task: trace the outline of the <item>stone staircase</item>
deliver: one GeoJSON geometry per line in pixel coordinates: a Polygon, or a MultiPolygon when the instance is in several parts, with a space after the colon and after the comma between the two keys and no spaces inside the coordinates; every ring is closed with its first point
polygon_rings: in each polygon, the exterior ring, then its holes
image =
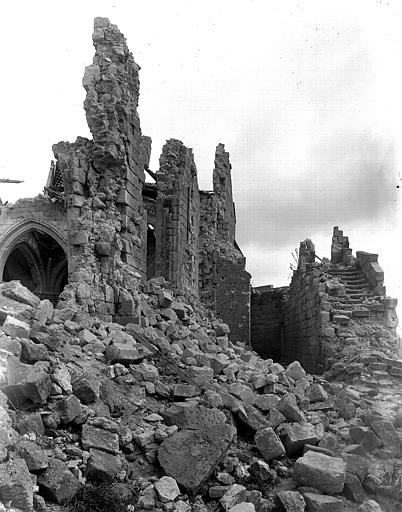
{"type": "Polygon", "coordinates": [[[379,314],[383,315],[384,307],[379,296],[377,296],[371,291],[370,286],[361,270],[355,266],[350,266],[332,265],[327,271],[328,277],[337,280],[342,287],[332,289],[333,293],[330,292],[329,300],[331,304],[331,320],[335,323],[342,325],[348,325],[351,319],[360,318],[365,318],[379,314]]]}

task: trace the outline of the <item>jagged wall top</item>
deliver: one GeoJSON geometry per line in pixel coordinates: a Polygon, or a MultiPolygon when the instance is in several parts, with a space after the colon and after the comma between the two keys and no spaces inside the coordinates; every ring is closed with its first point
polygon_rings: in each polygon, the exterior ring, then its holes
{"type": "Polygon", "coordinates": [[[132,54],[128,49],[125,38],[116,25],[111,24],[107,18],[96,18],[94,22],[93,42],[95,49],[95,53],[92,65],[86,67],[83,79],[83,85],[87,93],[84,105],[88,125],[98,149],[94,154],[97,164],[110,169],[113,164],[126,164],[137,172],[143,172],[141,159],[141,135],[139,118],[137,112],[139,93],[139,78],[138,73],[140,68],[135,62],[132,54]]]}

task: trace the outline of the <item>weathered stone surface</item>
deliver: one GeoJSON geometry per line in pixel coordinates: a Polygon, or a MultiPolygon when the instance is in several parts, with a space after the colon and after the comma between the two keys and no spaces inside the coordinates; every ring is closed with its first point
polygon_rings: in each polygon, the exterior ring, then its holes
{"type": "Polygon", "coordinates": [[[302,378],[306,377],[306,373],[299,362],[297,361],[293,361],[293,362],[289,364],[285,371],[285,374],[289,377],[296,381],[302,378]]]}
{"type": "Polygon", "coordinates": [[[297,405],[296,397],[292,393],[288,393],[282,397],[278,403],[276,407],[289,421],[300,422],[304,421],[304,417],[297,405]]]}
{"type": "Polygon", "coordinates": [[[358,507],[358,512],[383,512],[383,510],[379,504],[374,500],[370,499],[358,507]]]}
{"type": "Polygon", "coordinates": [[[294,491],[281,491],[277,493],[277,498],[282,506],[285,512],[304,512],[306,504],[304,499],[302,495],[298,492],[294,491]]]}
{"type": "Polygon", "coordinates": [[[180,495],[180,491],[177,484],[176,480],[173,478],[168,476],[164,476],[157,481],[154,485],[159,498],[162,503],[165,503],[173,501],[180,495]]]}
{"type": "Polygon", "coordinates": [[[396,431],[393,425],[389,421],[385,420],[380,420],[372,422],[371,427],[384,446],[387,447],[393,446],[395,447],[399,446],[400,442],[396,431]]]}
{"type": "Polygon", "coordinates": [[[96,379],[90,376],[82,375],[73,381],[72,386],[73,391],[74,395],[78,397],[80,401],[84,404],[89,404],[95,402],[99,398],[100,382],[96,379]]]}
{"type": "Polygon", "coordinates": [[[231,510],[235,506],[243,501],[246,495],[246,489],[244,486],[237,484],[232,484],[229,488],[225,494],[224,494],[220,500],[220,502],[225,511],[231,510]]]}
{"type": "Polygon", "coordinates": [[[35,343],[30,340],[26,339],[21,339],[22,351],[22,361],[26,363],[34,363],[40,361],[48,360],[49,354],[47,347],[43,344],[35,343]]]}
{"type": "Polygon", "coordinates": [[[346,497],[355,502],[361,503],[365,500],[366,496],[359,478],[355,475],[347,472],[346,474],[346,478],[343,492],[346,497]]]}
{"type": "Polygon", "coordinates": [[[286,452],[289,456],[293,456],[299,452],[303,447],[305,445],[310,444],[315,445],[318,441],[318,439],[313,425],[309,423],[304,423],[300,424],[295,423],[286,425],[286,434],[283,441],[285,446],[286,452]]]}
{"type": "Polygon", "coordinates": [[[42,494],[49,499],[59,504],[63,503],[72,498],[77,493],[81,486],[77,479],[68,468],[65,463],[57,459],[51,459],[49,462],[49,467],[42,473],[38,474],[38,484],[42,494]]]}
{"type": "Polygon", "coordinates": [[[229,509],[229,512],[255,512],[255,506],[253,503],[247,502],[243,502],[239,503],[229,509]]]}
{"type": "Polygon", "coordinates": [[[8,385],[2,390],[9,398],[13,402],[14,406],[18,407],[30,402],[34,404],[42,404],[50,394],[51,390],[51,380],[49,375],[46,370],[46,363],[38,362],[33,365],[28,365],[21,363],[15,357],[11,356],[8,359],[8,385]]]}
{"type": "Polygon", "coordinates": [[[339,499],[332,496],[316,494],[314,493],[308,492],[302,494],[305,500],[308,512],[344,512],[344,506],[343,502],[339,499]]]}
{"type": "Polygon", "coordinates": [[[82,408],[80,403],[76,396],[72,395],[57,401],[54,407],[55,412],[58,414],[62,423],[66,424],[70,423],[82,412],[82,408]]]}
{"type": "Polygon", "coordinates": [[[212,427],[226,422],[226,417],[223,412],[215,408],[210,409],[204,406],[193,403],[183,402],[185,403],[175,403],[161,413],[167,425],[176,425],[180,428],[197,429],[203,426],[212,427]]]}
{"type": "Polygon", "coordinates": [[[15,338],[29,338],[30,328],[29,324],[10,315],[8,315],[5,320],[1,328],[2,331],[9,336],[15,338]]]}
{"type": "Polygon", "coordinates": [[[311,403],[320,402],[324,402],[329,399],[328,398],[328,394],[320,384],[314,384],[307,387],[306,393],[311,403]]]}
{"type": "Polygon", "coordinates": [[[43,451],[37,444],[28,440],[20,439],[17,444],[16,449],[20,457],[25,460],[27,466],[30,472],[35,471],[42,470],[47,468],[49,464],[49,460],[47,455],[43,451]]]}
{"type": "Polygon", "coordinates": [[[216,465],[222,459],[234,437],[235,433],[235,429],[229,425],[223,424],[219,424],[212,427],[204,427],[197,430],[181,430],[164,441],[160,446],[158,452],[158,459],[166,474],[174,478],[179,484],[184,486],[189,491],[195,491],[211,473],[216,465]]]}
{"type": "Polygon", "coordinates": [[[26,304],[35,308],[39,305],[40,299],[30,291],[18,281],[14,280],[6,283],[2,283],[1,290],[2,295],[22,304],[26,304]]]}
{"type": "Polygon", "coordinates": [[[254,438],[255,443],[258,449],[266,461],[281,457],[285,454],[285,449],[282,443],[271,427],[269,427],[264,429],[257,431],[254,438]]]}
{"type": "Polygon", "coordinates": [[[81,443],[84,449],[94,448],[96,449],[105,451],[112,454],[117,454],[119,451],[119,441],[118,434],[109,431],[102,428],[98,428],[92,425],[85,423],[82,428],[82,432],[81,443]]]}
{"type": "Polygon", "coordinates": [[[304,456],[299,458],[295,463],[293,476],[299,483],[317,488],[329,494],[336,494],[342,492],[346,477],[346,463],[341,459],[310,451],[308,451],[304,456]]]}
{"type": "Polygon", "coordinates": [[[276,407],[279,401],[279,397],[277,395],[273,394],[261,394],[263,395],[258,395],[254,402],[254,405],[263,411],[268,411],[276,407]]]}
{"type": "Polygon", "coordinates": [[[0,498],[3,503],[12,502],[13,506],[18,508],[26,512],[31,512],[33,509],[33,486],[31,477],[27,466],[25,460],[19,458],[0,464],[0,498]]]}
{"type": "Polygon", "coordinates": [[[111,482],[115,477],[122,466],[118,457],[104,451],[93,448],[89,448],[90,456],[86,468],[86,475],[89,481],[111,482]]]}

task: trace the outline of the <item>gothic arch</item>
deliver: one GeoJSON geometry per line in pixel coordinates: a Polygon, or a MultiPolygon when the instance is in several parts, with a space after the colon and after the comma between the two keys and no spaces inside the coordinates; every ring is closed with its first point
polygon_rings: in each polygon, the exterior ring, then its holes
{"type": "Polygon", "coordinates": [[[62,233],[56,228],[43,221],[35,219],[27,219],[8,229],[0,239],[0,279],[6,281],[17,279],[21,281],[24,285],[41,298],[47,298],[57,303],[58,296],[67,282],[67,245],[62,233]]]}

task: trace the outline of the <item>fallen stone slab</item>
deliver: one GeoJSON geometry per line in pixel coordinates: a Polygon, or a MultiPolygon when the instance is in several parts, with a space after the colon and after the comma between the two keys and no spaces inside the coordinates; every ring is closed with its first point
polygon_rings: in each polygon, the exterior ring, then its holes
{"type": "Polygon", "coordinates": [[[81,405],[78,399],[75,395],[72,395],[57,401],[54,406],[53,409],[59,416],[62,423],[65,424],[71,423],[82,411],[81,405]]]}
{"type": "Polygon", "coordinates": [[[286,491],[281,491],[277,493],[277,499],[285,512],[305,512],[306,503],[303,497],[299,492],[295,491],[288,491],[284,490],[286,491]]]}
{"type": "Polygon", "coordinates": [[[74,395],[78,397],[81,403],[85,404],[89,404],[95,402],[99,398],[100,384],[99,380],[95,379],[95,378],[88,375],[82,375],[73,381],[72,386],[73,391],[74,395]]]}
{"type": "Polygon", "coordinates": [[[297,405],[297,401],[295,395],[291,394],[292,393],[288,393],[283,396],[277,404],[276,409],[280,411],[289,421],[296,422],[303,422],[305,419],[303,414],[300,410],[297,405]]]}
{"type": "Polygon", "coordinates": [[[1,284],[0,288],[0,292],[2,295],[22,304],[26,304],[35,308],[39,305],[40,299],[28,289],[22,285],[20,281],[16,280],[12,280],[14,281],[5,282],[1,284]]]}
{"type": "Polygon", "coordinates": [[[309,423],[303,423],[301,424],[295,423],[285,425],[285,430],[286,434],[284,437],[283,442],[288,456],[293,456],[299,452],[306,445],[314,445],[318,442],[318,438],[315,429],[313,425],[309,423]]]}
{"type": "Polygon", "coordinates": [[[359,503],[361,503],[366,499],[366,495],[364,491],[361,483],[359,479],[356,475],[347,472],[346,475],[345,486],[344,484],[343,494],[352,501],[359,503]]]}
{"type": "Polygon", "coordinates": [[[33,509],[33,484],[25,459],[17,458],[0,465],[0,497],[2,502],[5,503],[11,501],[13,506],[26,512],[31,512],[33,509]]]}
{"type": "Polygon", "coordinates": [[[22,363],[16,358],[10,355],[7,360],[8,364],[8,385],[2,388],[3,393],[5,393],[16,408],[25,408],[30,405],[35,404],[43,404],[51,393],[51,380],[49,374],[47,373],[48,363],[40,361],[32,365],[22,363]]]}
{"type": "Polygon", "coordinates": [[[39,474],[37,481],[42,495],[46,498],[59,504],[62,504],[75,496],[81,486],[77,479],[68,468],[66,464],[60,460],[56,459],[51,459],[49,462],[49,466],[44,472],[39,474]]]}
{"type": "Polygon", "coordinates": [[[254,438],[255,444],[265,460],[269,462],[270,460],[281,457],[286,453],[284,447],[282,443],[271,427],[270,427],[257,431],[254,438]]]}
{"type": "Polygon", "coordinates": [[[90,481],[105,482],[111,482],[115,477],[121,468],[120,459],[116,456],[101,450],[90,448],[90,456],[86,468],[86,476],[90,481]]]}
{"type": "Polygon", "coordinates": [[[156,491],[159,498],[162,503],[166,503],[174,501],[180,494],[180,491],[176,481],[173,477],[165,476],[155,482],[154,486],[156,491]]]}
{"type": "Polygon", "coordinates": [[[346,464],[341,458],[331,457],[324,454],[309,451],[295,462],[293,478],[303,485],[307,485],[318,489],[331,495],[341,493],[343,489],[346,477],[346,464]]]}
{"type": "Polygon", "coordinates": [[[371,427],[374,431],[377,436],[385,447],[390,447],[392,446],[397,447],[400,443],[397,432],[391,422],[384,420],[379,420],[371,423],[371,427]]]}
{"type": "Polygon", "coordinates": [[[49,466],[49,460],[48,456],[44,453],[41,447],[35,443],[22,438],[17,441],[16,450],[20,457],[25,460],[27,466],[29,471],[33,472],[45,469],[49,466]]]}
{"type": "Polygon", "coordinates": [[[284,372],[286,376],[290,377],[295,381],[296,381],[302,378],[306,377],[306,373],[300,363],[296,360],[289,364],[284,372]]]}
{"type": "Polygon", "coordinates": [[[344,506],[343,502],[339,499],[332,496],[317,494],[309,492],[303,493],[306,504],[306,510],[309,512],[344,512],[344,506]]]}
{"type": "Polygon", "coordinates": [[[235,436],[236,432],[235,428],[226,424],[219,424],[212,427],[204,427],[197,430],[192,430],[184,429],[174,434],[165,440],[160,446],[158,452],[158,459],[162,467],[167,475],[173,478],[189,492],[195,492],[199,487],[211,473],[215,467],[222,459],[235,436]]]}
{"type": "Polygon", "coordinates": [[[225,511],[231,510],[237,505],[244,501],[244,499],[246,496],[247,489],[243,485],[237,484],[232,484],[222,497],[220,500],[220,502],[225,511]]]}
{"type": "Polygon", "coordinates": [[[255,432],[272,426],[270,422],[265,415],[260,412],[257,408],[249,404],[240,401],[241,407],[237,410],[232,410],[238,419],[252,431],[255,432]]]}
{"type": "Polygon", "coordinates": [[[193,429],[197,429],[203,426],[212,427],[219,424],[226,423],[226,417],[223,412],[216,408],[209,408],[195,403],[185,402],[173,403],[169,408],[160,412],[167,425],[175,425],[180,428],[193,429]]]}
{"type": "Polygon", "coordinates": [[[255,512],[255,506],[253,503],[247,502],[242,502],[232,507],[227,511],[229,512],[255,512]]]}
{"type": "Polygon", "coordinates": [[[28,323],[24,321],[18,319],[8,314],[1,328],[1,330],[7,335],[13,338],[29,338],[30,331],[30,327],[28,323]]]}
{"type": "Polygon", "coordinates": [[[370,499],[358,507],[357,512],[383,512],[383,510],[379,504],[374,500],[370,499]]]}
{"type": "Polygon", "coordinates": [[[118,434],[90,425],[87,423],[82,426],[82,432],[81,443],[84,449],[96,448],[96,449],[105,451],[112,454],[117,454],[119,451],[119,439],[118,434]]]}

